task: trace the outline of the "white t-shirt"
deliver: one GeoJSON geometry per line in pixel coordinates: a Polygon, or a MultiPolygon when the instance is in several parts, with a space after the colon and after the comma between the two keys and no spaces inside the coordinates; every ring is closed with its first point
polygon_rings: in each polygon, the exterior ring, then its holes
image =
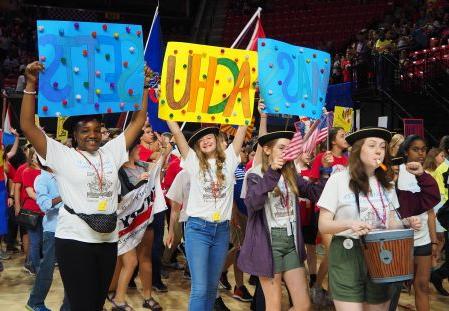
{"type": "Polygon", "coordinates": [[[224,183],[219,186],[218,193],[215,198],[212,191],[214,182],[217,182],[216,171],[216,166],[215,159],[209,159],[210,171],[204,174],[200,169],[199,159],[194,150],[190,149],[186,159],[182,159],[181,163],[181,167],[187,171],[190,177],[190,192],[186,212],[189,217],[198,217],[210,221],[214,221],[213,215],[217,211],[220,215],[220,221],[230,220],[232,211],[234,185],[235,181],[235,171],[240,161],[240,156],[236,155],[232,144],[231,143],[225,152],[226,159],[223,165],[223,173],[225,177],[224,183]]]}
{"type": "MultiPolygon", "coordinates": [[[[95,166],[98,172],[102,177],[102,188],[100,192],[98,176],[95,170],[80,153],[46,136],[47,146],[47,155],[43,164],[48,166],[54,171],[61,197],[64,203],[78,213],[92,214],[97,213],[111,214],[117,210],[119,182],[118,177],[118,170],[128,159],[128,153],[126,149],[126,143],[124,133],[102,146],[94,155],[87,152],[81,151],[84,156],[95,166]],[[106,211],[98,211],[99,200],[107,200],[106,211]],[[103,175],[101,167],[101,161],[103,165],[103,175]]],[[[83,242],[93,243],[114,242],[118,240],[118,229],[111,233],[99,233],[93,230],[79,217],[68,212],[65,208],[61,208],[58,218],[58,224],[56,229],[55,236],[64,239],[71,239],[83,242]]]]}
{"type": "Polygon", "coordinates": [[[270,211],[271,215],[272,216],[268,218],[270,223],[269,224],[271,228],[287,228],[289,224],[295,222],[296,199],[296,195],[285,185],[283,176],[281,176],[277,185],[279,189],[282,194],[277,196],[275,195],[274,191],[268,193],[268,199],[265,205],[270,211]]]}
{"type": "Polygon", "coordinates": [[[182,205],[182,209],[181,209],[179,218],[179,222],[183,222],[187,221],[188,217],[186,213],[187,206],[188,202],[190,187],[190,179],[189,175],[186,170],[183,169],[178,173],[173,181],[171,186],[166,195],[167,198],[177,203],[182,205]]]}
{"type": "MultiPolygon", "coordinates": [[[[375,228],[380,229],[386,229],[381,220],[385,214],[385,224],[388,224],[389,218],[389,211],[399,208],[399,204],[395,189],[388,190],[383,188],[377,181],[376,176],[369,177],[369,182],[371,191],[367,198],[363,193],[359,193],[360,211],[360,216],[358,211],[354,192],[349,188],[350,176],[349,171],[345,170],[331,175],[327,182],[319,200],[317,204],[320,208],[326,209],[334,214],[334,220],[358,220],[369,223],[375,228]],[[373,209],[372,205],[376,208],[377,214],[373,209]]],[[[344,236],[354,238],[358,238],[350,229],[336,234],[338,236],[344,236]]]]}
{"type": "MultiPolygon", "coordinates": [[[[418,184],[416,177],[412,174],[407,171],[404,164],[401,164],[399,168],[398,185],[398,189],[401,190],[409,191],[413,193],[421,192],[421,189],[418,184]]],[[[424,212],[418,216],[421,222],[421,227],[419,230],[415,230],[414,235],[414,246],[422,246],[431,243],[431,241],[428,224],[428,213],[424,212]]]]}

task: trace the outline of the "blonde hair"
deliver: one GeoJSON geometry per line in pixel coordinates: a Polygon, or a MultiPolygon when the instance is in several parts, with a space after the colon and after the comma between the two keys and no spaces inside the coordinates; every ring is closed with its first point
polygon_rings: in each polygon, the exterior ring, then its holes
{"type": "Polygon", "coordinates": [[[388,147],[390,155],[392,156],[396,156],[398,152],[399,145],[405,140],[404,136],[400,134],[394,134],[390,142],[388,147]],[[394,147],[395,148],[397,149],[395,153],[394,151],[394,147]]]}
{"type": "MultiPolygon", "coordinates": [[[[299,196],[299,190],[297,184],[297,175],[295,166],[293,161],[289,161],[284,164],[281,170],[281,174],[291,190],[297,196],[299,196]]],[[[269,165],[269,157],[264,151],[262,154],[262,171],[263,175],[268,169],[269,165]]],[[[278,140],[278,138],[267,143],[268,144],[264,145],[272,149],[278,140]]],[[[280,190],[278,186],[276,186],[273,191],[276,197],[280,195],[280,190]]]]}
{"type": "MultiPolygon", "coordinates": [[[[223,172],[224,163],[226,158],[225,153],[222,147],[220,139],[214,134],[216,142],[215,158],[216,160],[216,173],[217,181],[219,185],[223,185],[225,181],[225,176],[223,172]]],[[[205,178],[208,171],[209,171],[210,167],[206,154],[201,151],[199,144],[199,140],[197,140],[194,145],[194,150],[199,160],[200,170],[205,178]]]]}

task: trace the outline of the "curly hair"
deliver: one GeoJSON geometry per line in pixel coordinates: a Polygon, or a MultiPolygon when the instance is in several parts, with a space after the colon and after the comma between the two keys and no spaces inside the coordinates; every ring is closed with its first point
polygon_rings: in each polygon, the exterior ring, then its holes
{"type": "MultiPolygon", "coordinates": [[[[349,164],[348,171],[349,169],[350,179],[349,188],[355,193],[362,193],[368,195],[370,188],[369,183],[369,179],[367,175],[365,170],[365,166],[360,157],[362,147],[366,139],[361,139],[353,144],[351,152],[349,159],[349,164]]],[[[385,155],[383,163],[387,166],[387,171],[382,170],[381,168],[377,168],[374,173],[378,181],[379,181],[383,188],[387,189],[391,189],[393,186],[392,182],[394,174],[391,167],[391,161],[388,146],[386,146],[385,151],[385,155]]]]}
{"type": "MultiPolygon", "coordinates": [[[[223,185],[225,181],[225,176],[223,172],[224,163],[226,158],[225,153],[222,147],[222,144],[219,137],[216,135],[214,135],[216,142],[215,158],[216,160],[216,173],[217,181],[219,185],[223,185]]],[[[193,151],[194,150],[199,159],[200,169],[203,174],[204,178],[206,178],[206,175],[210,168],[210,166],[206,155],[201,150],[199,144],[199,140],[197,140],[194,145],[193,151]]]]}
{"type": "MultiPolygon", "coordinates": [[[[284,179],[287,183],[292,192],[297,196],[299,196],[299,190],[297,184],[297,175],[296,168],[293,161],[287,161],[281,169],[281,173],[284,179]]],[[[262,170],[263,175],[267,171],[270,164],[269,161],[269,157],[264,151],[262,154],[262,170]]],[[[276,139],[269,142],[264,146],[271,148],[273,148],[278,140],[276,139]]],[[[280,190],[278,186],[276,186],[273,191],[276,197],[281,194],[280,190]]]]}

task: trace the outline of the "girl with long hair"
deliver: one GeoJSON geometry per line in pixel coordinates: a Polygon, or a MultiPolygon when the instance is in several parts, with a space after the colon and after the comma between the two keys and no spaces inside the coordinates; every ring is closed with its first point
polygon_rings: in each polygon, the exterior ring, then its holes
{"type": "MultiPolygon", "coordinates": [[[[55,236],[55,250],[61,276],[72,311],[93,311],[102,310],[110,282],[112,278],[117,257],[117,243],[118,239],[117,220],[118,188],[119,190],[118,170],[128,159],[127,150],[139,134],[146,119],[148,95],[147,88],[143,90],[142,110],[134,112],[130,123],[122,134],[100,147],[101,139],[101,121],[98,115],[88,115],[68,118],[63,125],[73,137],[77,148],[70,148],[48,137],[35,123],[35,98],[38,73],[44,69],[43,63],[33,62],[26,67],[27,82],[22,101],[20,120],[21,129],[43,160],[42,164],[51,168],[54,172],[64,207],[60,209],[55,236]]],[[[149,80],[147,68],[144,79],[149,80]]]]}
{"type": "MultiPolygon", "coordinates": [[[[414,237],[414,269],[415,273],[413,281],[413,285],[415,292],[415,304],[418,311],[425,311],[430,310],[430,291],[429,286],[432,263],[432,255],[436,255],[438,245],[436,231],[435,213],[433,208],[436,204],[431,209],[419,215],[422,225],[421,229],[415,232],[414,237]]],[[[423,138],[417,135],[410,135],[404,140],[399,149],[398,154],[404,157],[406,163],[415,162],[423,164],[427,154],[427,145],[423,138]]],[[[404,164],[399,167],[399,174],[397,184],[399,190],[417,193],[421,193],[421,188],[416,177],[407,170],[404,164]]]]}
{"type": "MultiPolygon", "coordinates": [[[[337,311],[368,310],[387,310],[390,302],[390,289],[389,285],[375,284],[369,279],[362,249],[358,239],[373,229],[390,229],[401,228],[403,222],[414,228],[420,227],[419,219],[412,217],[400,222],[394,209],[399,207],[398,199],[391,179],[393,175],[391,171],[388,144],[391,139],[391,134],[388,130],[381,128],[366,128],[353,133],[346,137],[347,142],[352,146],[348,170],[333,174],[329,179],[317,204],[320,208],[319,229],[321,233],[334,235],[329,250],[329,285],[333,300],[337,311]],[[381,163],[387,166],[387,172],[380,168],[381,163]]],[[[407,169],[415,174],[421,174],[423,169],[419,170],[414,166],[407,169]]]]}
{"type": "Polygon", "coordinates": [[[262,148],[262,163],[252,168],[247,177],[247,187],[245,202],[248,212],[248,222],[244,240],[238,259],[239,268],[243,271],[259,277],[265,298],[266,310],[281,310],[282,291],[280,286],[283,278],[291,295],[294,310],[308,310],[310,306],[306,274],[304,269],[305,249],[299,219],[300,215],[298,197],[305,197],[313,201],[317,200],[323,188],[323,183],[317,184],[306,182],[296,171],[293,161],[284,161],[282,155],[293,136],[292,131],[273,132],[259,137],[258,143],[262,148]]]}
{"type": "Polygon", "coordinates": [[[229,222],[232,210],[233,189],[235,179],[234,172],[240,162],[239,155],[246,133],[247,126],[239,126],[233,141],[224,151],[218,137],[218,128],[214,127],[203,128],[196,132],[187,142],[177,123],[168,121],[167,123],[174,137],[182,158],[181,167],[188,172],[190,180],[190,189],[188,203],[186,207],[186,213],[189,217],[185,227],[185,245],[191,276],[191,291],[189,303],[189,310],[212,310],[216,298],[218,282],[225,262],[229,241],[229,222]]]}
{"type": "MultiPolygon", "coordinates": [[[[329,130],[329,135],[328,139],[329,145],[329,150],[317,154],[312,164],[309,174],[309,178],[317,180],[320,176],[325,177],[339,171],[345,170],[348,164],[348,160],[344,152],[348,148],[348,144],[345,138],[346,133],[342,127],[334,127],[329,130]]],[[[321,240],[326,252],[321,262],[316,276],[316,280],[311,287],[311,298],[313,303],[319,305],[327,305],[332,303],[329,292],[324,290],[322,286],[328,272],[328,252],[332,237],[332,236],[320,232],[321,240]]],[[[311,275],[311,282],[315,277],[311,275]]]]}

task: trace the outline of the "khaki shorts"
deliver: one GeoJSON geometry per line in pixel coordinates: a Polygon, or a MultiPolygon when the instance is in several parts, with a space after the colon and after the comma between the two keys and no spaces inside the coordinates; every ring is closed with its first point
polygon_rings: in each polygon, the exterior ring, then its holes
{"type": "Polygon", "coordinates": [[[391,285],[375,284],[369,279],[367,269],[359,240],[353,239],[353,247],[347,250],[343,245],[343,241],[347,238],[338,236],[334,236],[331,243],[329,253],[329,284],[332,298],[339,301],[348,302],[356,302],[360,303],[365,302],[369,304],[381,304],[391,299],[391,285]]]}
{"type": "Polygon", "coordinates": [[[304,263],[300,261],[299,256],[296,250],[294,238],[293,234],[288,237],[286,228],[271,228],[272,244],[272,250],[274,265],[274,272],[279,273],[292,270],[298,268],[304,267],[304,263]]]}

